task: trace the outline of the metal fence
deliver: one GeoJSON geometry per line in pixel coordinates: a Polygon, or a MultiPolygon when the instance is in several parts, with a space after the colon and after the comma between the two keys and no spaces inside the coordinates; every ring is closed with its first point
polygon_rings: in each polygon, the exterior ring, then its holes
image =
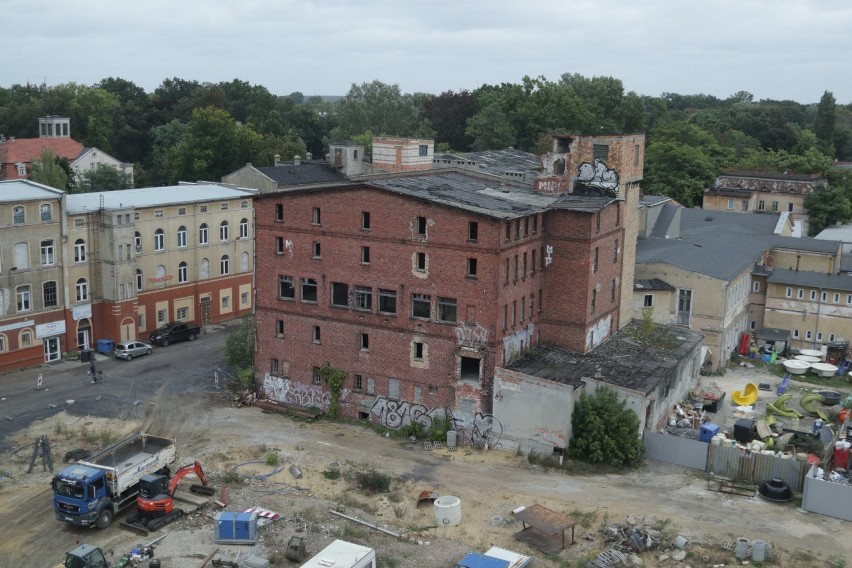
{"type": "Polygon", "coordinates": [[[692,439],[646,430],[643,436],[646,458],[700,470],[707,471],[708,444],[692,439]]]}
{"type": "Polygon", "coordinates": [[[849,506],[852,501],[852,486],[828,481],[815,477],[815,465],[808,471],[804,481],[804,491],[802,505],[803,510],[850,521],[852,521],[852,510],[849,506]]]}
{"type": "Polygon", "coordinates": [[[698,440],[645,430],[643,437],[646,458],[704,471],[712,472],[716,476],[759,484],[771,478],[782,478],[794,492],[802,492],[804,488],[804,480],[808,466],[807,462],[789,458],[783,458],[773,455],[747,452],[736,447],[708,444],[698,440]]]}

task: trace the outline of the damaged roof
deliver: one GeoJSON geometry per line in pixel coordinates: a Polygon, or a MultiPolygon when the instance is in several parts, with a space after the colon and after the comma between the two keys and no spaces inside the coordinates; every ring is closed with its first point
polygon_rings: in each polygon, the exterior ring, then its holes
{"type": "Polygon", "coordinates": [[[279,187],[307,184],[311,184],[344,181],[348,179],[341,172],[326,163],[319,163],[303,162],[297,165],[292,162],[286,163],[281,163],[277,166],[266,166],[256,167],[257,170],[277,183],[279,187]]]}
{"type": "Polygon", "coordinates": [[[554,346],[542,346],[530,352],[523,358],[507,366],[509,370],[576,387],[581,386],[583,378],[594,378],[599,371],[601,382],[647,394],[651,393],[662,381],[666,381],[682,360],[701,344],[704,335],[683,327],[655,324],[649,339],[643,339],[642,322],[633,320],[609,339],[585,355],[554,346]]]}
{"type": "Polygon", "coordinates": [[[414,175],[396,176],[379,179],[371,179],[365,182],[369,186],[376,187],[400,194],[501,219],[510,219],[551,209],[558,209],[585,212],[596,212],[616,199],[612,197],[578,196],[564,194],[558,197],[537,194],[527,187],[520,187],[505,183],[499,180],[477,176],[458,171],[442,170],[433,170],[414,175]]]}

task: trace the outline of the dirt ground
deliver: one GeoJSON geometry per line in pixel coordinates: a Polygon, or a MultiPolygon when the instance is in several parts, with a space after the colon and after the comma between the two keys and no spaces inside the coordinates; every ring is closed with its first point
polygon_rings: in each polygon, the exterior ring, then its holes
{"type": "MultiPolygon", "coordinates": [[[[148,538],[121,530],[116,523],[105,531],[83,530],[57,521],[53,514],[49,483],[51,476],[38,462],[32,475],[26,473],[32,449],[2,456],[0,482],[0,567],[55,566],[78,540],[115,551],[114,561],[136,545],[166,534],[156,551],[164,567],[198,567],[215,550],[214,558],[232,561],[252,554],[269,559],[274,566],[296,566],[283,557],[291,536],[303,536],[311,556],[338,537],[376,548],[379,567],[451,567],[469,551],[483,552],[493,545],[535,556],[534,567],[582,566],[586,559],[609,547],[602,528],[629,522],[651,525],[662,533],[661,545],[640,555],[643,566],[688,566],[737,565],[734,554],[721,545],[738,537],[765,540],[773,545],[771,567],[843,566],[839,562],[852,556],[852,524],[802,511],[794,503],[780,504],[708,491],[703,474],[657,462],[627,473],[566,473],[531,465],[524,458],[504,452],[468,449],[426,451],[420,444],[383,437],[356,424],[299,421],[255,408],[235,408],[216,395],[202,395],[164,405],[152,404],[136,411],[137,420],[112,421],[61,414],[17,434],[18,445],[25,446],[43,434],[50,438],[56,471],[62,468],[65,451],[82,447],[90,449],[138,429],[177,438],[180,466],[198,459],[217,490],[228,486],[231,502],[225,510],[238,512],[255,505],[279,513],[281,518],[258,529],[259,541],[254,546],[214,544],[214,517],[222,508],[212,502],[148,538]],[[557,555],[544,555],[512,537],[522,527],[510,514],[513,509],[538,503],[577,519],[576,544],[557,555]],[[432,506],[415,507],[416,496],[424,489],[461,499],[462,521],[459,526],[436,528],[432,506]],[[392,475],[391,491],[368,496],[348,481],[353,473],[373,469],[392,475]],[[329,514],[331,508],[404,535],[400,540],[329,514]],[[686,557],[678,562],[672,543],[679,534],[687,539],[686,557]],[[322,474],[339,465],[342,477],[332,481],[322,474]],[[276,468],[265,463],[270,452],[279,456],[276,468]],[[296,480],[288,466],[296,464],[304,476],[296,480]]],[[[728,392],[756,378],[756,370],[741,370],[717,379],[728,392]]]]}

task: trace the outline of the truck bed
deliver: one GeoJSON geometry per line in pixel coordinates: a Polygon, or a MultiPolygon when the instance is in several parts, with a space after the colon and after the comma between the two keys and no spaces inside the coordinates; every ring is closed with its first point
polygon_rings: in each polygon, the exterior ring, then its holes
{"type": "Polygon", "coordinates": [[[136,485],[142,476],[156,471],[173,463],[176,457],[175,441],[173,439],[144,434],[134,434],[102,450],[86,460],[79,462],[79,465],[95,467],[105,471],[108,484],[113,495],[121,495],[129,488],[136,485]]]}

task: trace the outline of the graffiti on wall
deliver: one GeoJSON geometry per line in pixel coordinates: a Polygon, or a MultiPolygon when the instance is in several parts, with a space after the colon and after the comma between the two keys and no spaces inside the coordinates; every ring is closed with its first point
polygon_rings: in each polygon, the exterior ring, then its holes
{"type": "Polygon", "coordinates": [[[396,429],[406,426],[414,422],[420,423],[424,431],[429,430],[435,418],[446,418],[451,422],[453,429],[460,433],[462,444],[466,443],[477,448],[492,448],[499,445],[502,437],[503,427],[499,420],[491,414],[476,413],[473,418],[472,424],[468,425],[464,419],[457,418],[449,411],[440,407],[429,409],[424,405],[403,400],[396,400],[383,397],[378,397],[369,412],[378,419],[380,424],[386,427],[396,429]]]}
{"type": "MultiPolygon", "coordinates": [[[[287,378],[276,377],[269,374],[265,374],[262,389],[266,398],[274,401],[308,408],[315,407],[327,410],[330,404],[330,393],[324,390],[318,385],[299,383],[287,378]]],[[[343,389],[340,396],[340,401],[344,401],[349,394],[349,390],[343,389]]]]}
{"type": "Polygon", "coordinates": [[[489,334],[489,330],[478,323],[472,326],[464,324],[464,323],[454,328],[459,346],[478,348],[483,347],[487,344],[489,334]]]}
{"type": "Polygon", "coordinates": [[[442,418],[451,416],[451,414],[440,407],[429,410],[425,405],[402,400],[389,399],[384,397],[378,397],[370,410],[371,414],[377,417],[381,425],[394,429],[402,427],[414,422],[419,422],[425,431],[432,427],[432,422],[435,417],[442,418]]]}
{"type": "Polygon", "coordinates": [[[607,168],[606,164],[597,157],[593,163],[585,162],[581,163],[578,167],[578,172],[577,181],[588,187],[592,187],[610,191],[617,194],[619,177],[616,170],[607,168]]]}
{"type": "Polygon", "coordinates": [[[537,426],[536,431],[543,441],[556,447],[563,448],[567,447],[567,442],[565,434],[557,430],[545,427],[537,426]]]}

